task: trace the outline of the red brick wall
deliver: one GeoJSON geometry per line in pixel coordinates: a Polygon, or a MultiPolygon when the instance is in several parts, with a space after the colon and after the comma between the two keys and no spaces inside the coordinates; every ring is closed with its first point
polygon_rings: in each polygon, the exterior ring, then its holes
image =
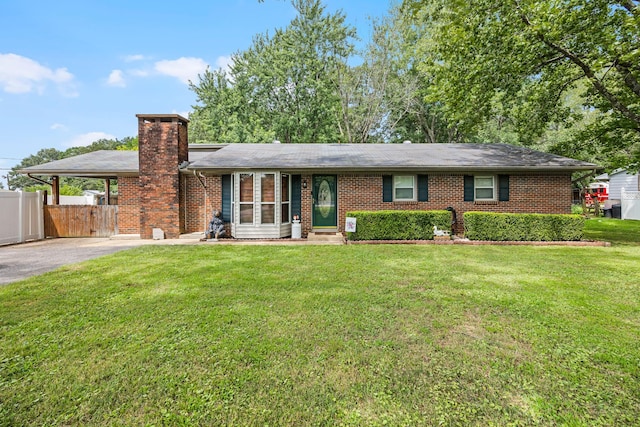
{"type": "Polygon", "coordinates": [[[196,177],[188,174],[185,178],[185,200],[184,204],[186,224],[186,232],[203,232],[211,219],[214,210],[222,210],[221,176],[200,177],[201,181],[196,177]],[[203,182],[206,186],[206,191],[202,184],[203,182]]]}
{"type": "Polygon", "coordinates": [[[139,201],[139,182],[138,177],[118,177],[118,234],[139,234],[140,230],[139,201]]]}
{"type": "MultiPolygon", "coordinates": [[[[346,212],[357,210],[439,210],[452,206],[456,211],[458,221],[455,232],[459,234],[463,232],[462,216],[464,212],[473,211],[507,212],[520,213],[559,213],[568,214],[571,210],[571,175],[510,175],[510,200],[505,202],[464,202],[464,174],[432,174],[428,175],[429,185],[429,202],[382,202],[382,174],[338,174],[338,193],[337,197],[339,230],[344,231],[346,212]]],[[[196,177],[190,175],[186,180],[185,194],[186,228],[188,232],[203,231],[214,209],[221,209],[221,180],[219,176],[210,176],[203,179],[207,187],[205,200],[205,190],[196,177]]],[[[301,220],[303,237],[312,230],[312,175],[301,175],[302,182],[307,182],[307,189],[302,188],[301,207],[301,220]]]]}
{"type": "MultiPolygon", "coordinates": [[[[428,178],[429,190],[429,202],[382,202],[382,175],[338,175],[338,213],[339,229],[343,232],[346,212],[354,210],[431,210],[444,209],[450,206],[456,210],[458,222],[455,233],[463,233],[462,214],[468,211],[479,211],[525,213],[557,213],[567,214],[571,212],[571,175],[510,175],[510,200],[505,202],[464,202],[464,174],[430,174],[428,178]]],[[[303,209],[310,213],[311,209],[311,200],[303,201],[303,209]]],[[[306,222],[310,225],[310,217],[306,222]]]]}
{"type": "MultiPolygon", "coordinates": [[[[338,176],[338,212],[339,230],[343,232],[346,213],[353,210],[427,210],[444,209],[450,206],[456,210],[458,221],[455,233],[462,234],[462,213],[469,211],[481,211],[527,213],[570,213],[571,199],[571,175],[510,175],[510,200],[505,202],[464,202],[464,176],[460,174],[429,174],[429,202],[382,202],[382,174],[351,174],[338,176]]],[[[180,208],[183,212],[179,215],[184,221],[183,232],[203,232],[214,210],[222,208],[221,185],[221,176],[209,176],[198,178],[192,175],[183,175],[180,208]]],[[[119,233],[139,233],[138,194],[149,187],[138,186],[138,178],[121,177],[118,182],[119,190],[119,233]]],[[[302,175],[302,181],[308,183],[307,189],[302,189],[302,213],[303,236],[311,230],[311,175],[302,175]]]]}
{"type": "Polygon", "coordinates": [[[181,206],[182,200],[181,191],[184,186],[178,168],[183,161],[188,160],[187,128],[186,123],[175,116],[163,116],[153,117],[146,115],[138,115],[139,154],[140,218],[140,236],[144,239],[152,238],[152,228],[159,228],[163,230],[166,238],[177,238],[185,229],[185,213],[181,206]]]}

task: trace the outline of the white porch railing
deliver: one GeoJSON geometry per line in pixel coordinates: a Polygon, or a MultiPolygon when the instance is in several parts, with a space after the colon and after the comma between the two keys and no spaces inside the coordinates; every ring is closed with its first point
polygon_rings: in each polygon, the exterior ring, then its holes
{"type": "Polygon", "coordinates": [[[39,191],[34,193],[24,192],[0,191],[0,245],[19,243],[31,240],[44,239],[43,193],[39,191]]]}

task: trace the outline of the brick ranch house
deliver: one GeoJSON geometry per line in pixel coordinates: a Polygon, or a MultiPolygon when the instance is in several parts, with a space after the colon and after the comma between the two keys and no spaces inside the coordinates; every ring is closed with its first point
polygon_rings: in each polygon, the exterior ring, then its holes
{"type": "Polygon", "coordinates": [[[526,213],[570,213],[572,198],[572,173],[578,171],[596,171],[598,165],[506,144],[312,144],[188,144],[188,120],[176,114],[154,115],[138,114],[139,151],[98,151],[27,168],[20,172],[27,174],[50,176],[55,200],[59,176],[97,177],[118,180],[117,234],[138,234],[144,239],[153,238],[153,229],[161,229],[167,238],[175,238],[184,233],[203,232],[214,210],[220,210],[230,235],[235,238],[282,238],[291,236],[292,221],[295,215],[300,218],[303,238],[313,231],[344,231],[346,212],[354,210],[431,210],[452,207],[457,213],[456,233],[462,233],[461,215],[467,211],[480,211],[526,213]]]}

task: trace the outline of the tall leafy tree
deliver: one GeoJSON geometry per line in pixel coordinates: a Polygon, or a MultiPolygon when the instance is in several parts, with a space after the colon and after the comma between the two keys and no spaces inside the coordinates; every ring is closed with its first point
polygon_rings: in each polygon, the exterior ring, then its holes
{"type": "Polygon", "coordinates": [[[472,133],[476,133],[495,112],[497,95],[500,108],[507,113],[520,143],[530,143],[538,140],[548,129],[548,123],[567,123],[573,111],[563,102],[566,92],[584,83],[585,111],[592,109],[598,112],[598,118],[588,126],[588,131],[575,133],[582,143],[599,144],[606,152],[625,153],[627,160],[640,158],[640,32],[640,3],[635,0],[504,0],[404,0],[404,10],[414,19],[427,24],[428,30],[419,41],[420,70],[434,77],[429,95],[430,99],[443,102],[447,116],[472,133]]]}
{"type": "Polygon", "coordinates": [[[286,142],[331,142],[340,140],[338,128],[340,101],[337,84],[340,71],[345,69],[348,60],[354,51],[353,42],[356,34],[354,29],[345,24],[345,16],[340,12],[329,14],[319,0],[291,0],[298,14],[285,29],[277,29],[271,37],[268,33],[255,36],[251,48],[233,55],[233,62],[228,73],[221,70],[205,72],[191,88],[196,94],[199,105],[194,106],[194,112],[190,117],[192,123],[191,140],[197,142],[270,142],[273,138],[286,142]]]}
{"type": "Polygon", "coordinates": [[[345,71],[340,75],[341,115],[340,129],[344,139],[350,142],[400,142],[408,139],[414,142],[459,142],[462,138],[455,125],[447,121],[438,102],[427,101],[425,96],[429,87],[429,77],[416,68],[418,61],[415,54],[415,44],[425,30],[425,25],[403,16],[398,6],[392,7],[388,15],[372,22],[372,38],[361,54],[362,64],[345,71]]]}

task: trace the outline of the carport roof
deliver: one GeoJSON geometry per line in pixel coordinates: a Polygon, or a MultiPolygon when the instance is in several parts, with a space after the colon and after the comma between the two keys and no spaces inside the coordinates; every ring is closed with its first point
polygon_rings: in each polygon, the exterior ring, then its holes
{"type": "MultiPolygon", "coordinates": [[[[34,166],[26,167],[17,172],[24,174],[58,176],[92,177],[99,178],[115,178],[119,176],[139,176],[139,164],[138,151],[99,150],[34,166]]],[[[221,145],[209,145],[201,144],[193,150],[191,144],[189,155],[191,159],[196,160],[213,151],[220,149],[221,145]]]]}
{"type": "Polygon", "coordinates": [[[138,165],[138,151],[132,151],[100,150],[76,156],[66,158],[35,166],[24,168],[17,172],[25,174],[42,175],[74,176],[83,177],[99,177],[103,178],[121,176],[137,176],[139,168],[138,165]]]}

